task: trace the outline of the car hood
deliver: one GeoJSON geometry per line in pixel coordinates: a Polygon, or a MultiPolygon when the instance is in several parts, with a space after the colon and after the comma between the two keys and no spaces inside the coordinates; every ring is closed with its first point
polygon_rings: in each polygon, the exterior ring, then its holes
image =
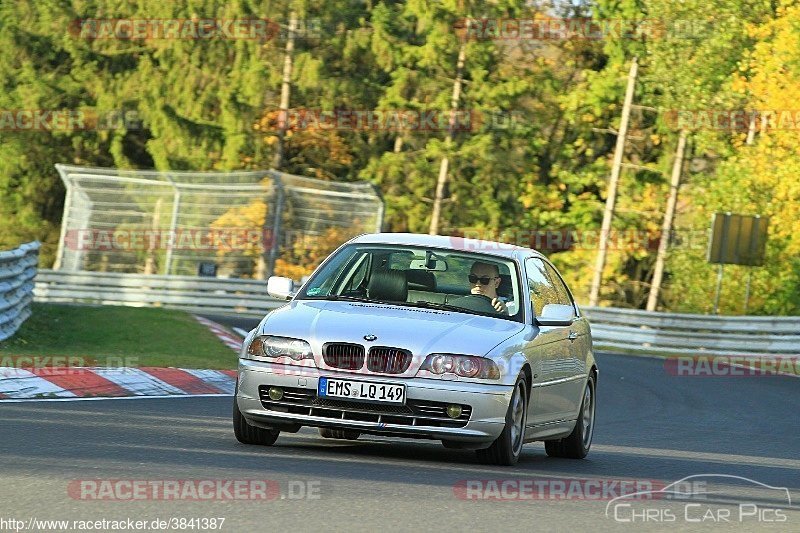
{"type": "Polygon", "coordinates": [[[415,373],[427,354],[439,352],[475,355],[484,355],[501,342],[523,329],[523,324],[508,320],[448,311],[397,306],[387,304],[317,300],[300,300],[291,303],[270,313],[259,327],[259,334],[282,336],[307,340],[311,345],[318,367],[326,368],[321,356],[323,343],[340,342],[362,344],[368,351],[371,346],[385,346],[407,349],[414,355],[413,362],[406,374],[415,373]],[[378,337],[372,342],[364,340],[367,335],[378,337]]]}

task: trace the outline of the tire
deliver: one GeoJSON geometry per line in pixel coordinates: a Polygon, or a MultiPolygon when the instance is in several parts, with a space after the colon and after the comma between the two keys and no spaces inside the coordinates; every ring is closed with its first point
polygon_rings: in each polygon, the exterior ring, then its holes
{"type": "Polygon", "coordinates": [[[280,430],[270,430],[253,426],[248,423],[239,410],[236,399],[236,395],[234,395],[233,408],[233,421],[234,433],[238,441],[244,444],[269,446],[273,445],[279,435],[280,430]]]}
{"type": "Polygon", "coordinates": [[[517,378],[511,400],[506,415],[506,423],[501,434],[488,448],[475,451],[480,463],[490,465],[512,466],[518,462],[524,442],[525,423],[528,407],[528,389],[524,374],[521,373],[517,378]]]}
{"type": "Polygon", "coordinates": [[[548,456],[553,457],[577,459],[582,459],[586,457],[590,449],[593,435],[596,409],[596,383],[594,374],[591,373],[586,385],[579,415],[574,428],[570,435],[562,439],[545,441],[545,449],[548,456]]]}
{"type": "Polygon", "coordinates": [[[360,436],[360,432],[355,430],[323,428],[319,428],[319,434],[324,438],[336,439],[351,440],[356,440],[360,436]]]}

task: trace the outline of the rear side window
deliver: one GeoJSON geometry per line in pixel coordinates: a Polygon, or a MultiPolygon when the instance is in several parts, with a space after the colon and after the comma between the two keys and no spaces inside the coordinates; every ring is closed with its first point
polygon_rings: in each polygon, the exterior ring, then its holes
{"type": "Polygon", "coordinates": [[[558,303],[558,294],[556,289],[548,275],[545,268],[545,264],[541,259],[535,258],[530,258],[525,261],[527,284],[530,295],[534,316],[541,316],[542,310],[545,305],[552,303],[558,303]]]}
{"type": "Polygon", "coordinates": [[[572,306],[573,302],[566,286],[558,274],[552,266],[544,262],[544,264],[547,274],[553,286],[554,286],[558,304],[568,305],[572,306]]]}

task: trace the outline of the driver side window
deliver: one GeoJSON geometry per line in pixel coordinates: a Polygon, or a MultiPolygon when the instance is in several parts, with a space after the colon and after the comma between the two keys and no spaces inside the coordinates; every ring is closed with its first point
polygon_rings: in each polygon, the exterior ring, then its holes
{"type": "Polygon", "coordinates": [[[535,258],[528,258],[525,262],[527,285],[531,300],[533,314],[538,317],[541,316],[542,310],[545,305],[552,303],[558,303],[558,299],[557,292],[546,272],[546,268],[544,263],[541,259],[535,258]]]}

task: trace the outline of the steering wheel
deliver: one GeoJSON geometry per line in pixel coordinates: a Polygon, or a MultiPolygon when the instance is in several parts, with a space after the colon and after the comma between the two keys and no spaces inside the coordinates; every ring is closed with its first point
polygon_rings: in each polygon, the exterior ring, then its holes
{"type": "Polygon", "coordinates": [[[492,304],[492,299],[487,296],[480,294],[471,294],[456,299],[448,303],[452,305],[473,311],[482,313],[497,314],[499,313],[492,304]]]}

